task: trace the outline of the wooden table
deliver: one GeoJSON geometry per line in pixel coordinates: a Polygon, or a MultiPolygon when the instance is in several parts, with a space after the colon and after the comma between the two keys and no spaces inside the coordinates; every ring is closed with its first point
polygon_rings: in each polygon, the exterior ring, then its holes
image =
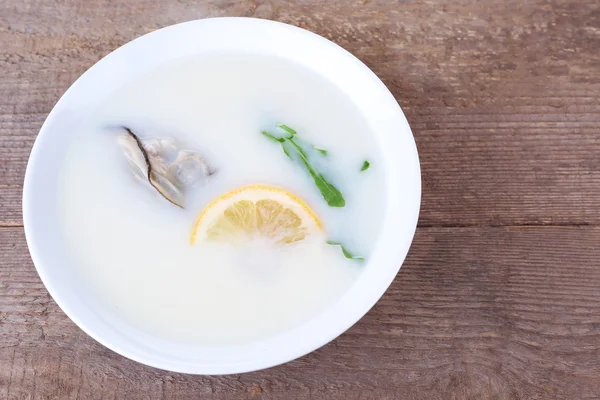
{"type": "Polygon", "coordinates": [[[0,0],[0,399],[600,399],[600,82],[600,4],[599,0],[457,1],[278,1],[0,0]],[[358,324],[330,344],[301,359],[265,371],[226,377],[189,376],[161,371],[135,363],[104,348],[79,330],[50,299],[30,260],[22,229],[21,192],[27,157],[40,126],[59,97],[78,76],[107,53],[142,34],[181,21],[214,16],[251,16],[278,20],[312,30],[340,44],[368,64],[391,89],[411,123],[420,153],[423,176],[422,210],[416,237],[406,262],[388,292],[358,324]]]}

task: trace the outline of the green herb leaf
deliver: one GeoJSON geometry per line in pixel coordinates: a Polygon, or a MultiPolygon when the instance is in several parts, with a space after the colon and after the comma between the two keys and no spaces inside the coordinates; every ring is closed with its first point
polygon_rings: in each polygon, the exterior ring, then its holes
{"type": "Polygon", "coordinates": [[[345,207],[345,200],[340,192],[334,185],[327,181],[325,177],[320,173],[317,172],[310,164],[305,151],[292,139],[287,140],[296,150],[299,157],[302,163],[313,179],[317,187],[329,206],[334,207],[345,207]]]}
{"type": "Polygon", "coordinates": [[[345,200],[343,196],[339,190],[332,184],[325,179],[322,175],[317,175],[311,172],[311,174],[316,185],[319,189],[321,193],[330,207],[345,207],[345,200]]]}
{"type": "Polygon", "coordinates": [[[290,160],[294,161],[294,160],[289,149],[287,148],[290,146],[286,146],[285,140],[284,143],[281,144],[282,148],[282,149],[285,154],[290,160]]]}
{"type": "Polygon", "coordinates": [[[327,150],[319,148],[313,146],[314,151],[315,150],[324,156],[327,156],[328,152],[327,150]]]}
{"type": "Polygon", "coordinates": [[[345,199],[339,190],[322,175],[310,162],[307,154],[298,141],[303,142],[296,137],[296,131],[286,125],[280,124],[279,127],[291,135],[288,137],[277,137],[267,132],[263,131],[261,133],[270,140],[276,142],[280,143],[284,152],[291,160],[298,161],[307,171],[329,206],[334,207],[345,207],[345,199]]]}
{"type": "Polygon", "coordinates": [[[282,143],[286,141],[285,140],[287,139],[283,138],[276,137],[265,131],[261,131],[261,135],[262,134],[270,140],[274,142],[282,143]]]}
{"type": "Polygon", "coordinates": [[[290,137],[288,138],[291,138],[295,136],[297,132],[291,128],[284,124],[278,124],[277,127],[285,131],[290,134],[290,137]]]}
{"type": "Polygon", "coordinates": [[[359,261],[364,261],[364,257],[360,256],[356,256],[349,252],[341,243],[333,241],[326,241],[327,245],[339,246],[341,249],[344,256],[348,259],[359,261]]]}
{"type": "Polygon", "coordinates": [[[367,170],[370,166],[370,165],[369,161],[365,160],[360,170],[361,172],[367,170]]]}

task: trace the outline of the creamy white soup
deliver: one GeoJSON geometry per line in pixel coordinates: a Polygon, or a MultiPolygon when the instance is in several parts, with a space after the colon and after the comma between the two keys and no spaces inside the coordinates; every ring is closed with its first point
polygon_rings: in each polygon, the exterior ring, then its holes
{"type": "Polygon", "coordinates": [[[245,343],[277,335],[305,323],[339,299],[365,268],[376,243],[384,211],[384,179],[377,143],[359,111],[340,89],[305,67],[277,58],[254,54],[205,54],[172,62],[135,79],[111,95],[82,125],[69,147],[63,166],[60,196],[62,227],[76,273],[106,308],[135,329],[168,340],[201,345],[221,345],[245,343]]]}

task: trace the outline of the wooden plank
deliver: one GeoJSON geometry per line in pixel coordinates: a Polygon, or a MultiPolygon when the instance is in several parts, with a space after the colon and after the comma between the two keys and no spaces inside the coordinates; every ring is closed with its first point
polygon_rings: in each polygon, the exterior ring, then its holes
{"type": "Polygon", "coordinates": [[[600,63],[600,3],[596,1],[457,1],[449,3],[434,1],[359,1],[353,2],[277,1],[254,1],[142,2],[132,0],[83,2],[76,0],[55,1],[24,1],[4,4],[0,64],[3,74],[0,90],[0,225],[21,225],[20,197],[23,175],[30,148],[42,122],[61,94],[86,68],[118,46],[142,34],[173,23],[196,18],[231,15],[270,18],[307,28],[335,41],[362,59],[383,79],[403,107],[414,131],[421,158],[424,184],[421,226],[559,225],[600,223],[597,206],[600,195],[600,169],[597,156],[600,152],[600,79],[597,73],[600,63]]]}
{"type": "Polygon", "coordinates": [[[420,228],[407,261],[387,293],[361,321],[338,339],[307,356],[282,366],[254,373],[222,377],[189,376],[156,370],[125,359],[105,349],[81,332],[58,308],[46,293],[27,255],[22,230],[18,228],[0,228],[0,365],[0,398],[17,399],[27,398],[98,399],[122,398],[133,399],[242,399],[251,398],[276,399],[593,399],[600,393],[600,250],[600,227],[493,228],[420,228]]]}
{"type": "Polygon", "coordinates": [[[600,126],[600,2],[589,0],[486,1],[459,0],[448,3],[433,0],[321,2],[313,1],[220,1],[168,2],[131,0],[83,2],[78,0],[0,2],[0,71],[0,225],[0,341],[0,399],[175,399],[520,399],[597,399],[600,388],[599,228],[591,225],[598,225],[600,126]],[[405,266],[381,301],[351,330],[327,346],[299,360],[266,371],[227,377],[199,377],[163,372],[131,362],[101,347],[78,329],[49,298],[28,257],[21,228],[20,196],[25,165],[33,140],[50,109],[67,87],[95,61],[129,40],[160,27],[190,19],[229,15],[266,17],[306,28],[335,41],[362,59],[383,79],[403,108],[413,128],[420,153],[424,180],[422,214],[416,240],[405,266]],[[522,228],[514,225],[556,225],[552,227],[522,228]]]}

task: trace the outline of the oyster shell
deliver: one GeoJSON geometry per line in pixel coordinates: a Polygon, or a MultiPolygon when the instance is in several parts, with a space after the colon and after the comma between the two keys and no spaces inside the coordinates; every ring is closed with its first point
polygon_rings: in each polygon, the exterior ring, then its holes
{"type": "Polygon", "coordinates": [[[149,184],[167,200],[178,207],[184,208],[185,197],[184,192],[187,187],[191,187],[201,179],[211,174],[211,169],[200,154],[187,150],[179,150],[175,141],[170,138],[156,138],[141,140],[131,129],[124,127],[125,133],[118,136],[117,141],[123,150],[135,177],[149,184]]]}

